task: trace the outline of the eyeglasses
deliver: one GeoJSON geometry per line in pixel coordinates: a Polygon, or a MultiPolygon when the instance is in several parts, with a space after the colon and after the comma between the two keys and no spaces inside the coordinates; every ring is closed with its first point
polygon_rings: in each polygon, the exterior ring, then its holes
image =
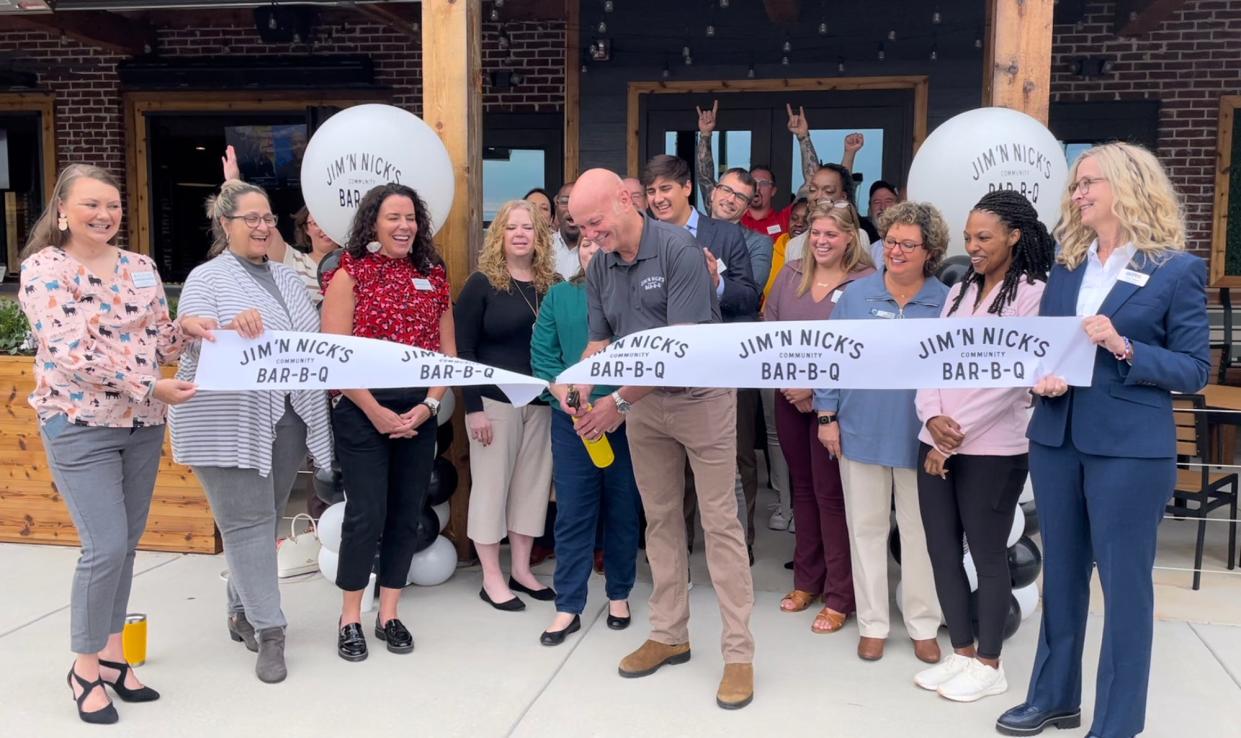
{"type": "Polygon", "coordinates": [[[771,180],[763,179],[759,179],[755,178],[756,187],[770,187],[774,186],[774,182],[771,180]]]}
{"type": "Polygon", "coordinates": [[[248,228],[257,228],[261,222],[269,227],[276,226],[278,219],[276,215],[270,213],[262,215],[251,213],[239,216],[235,216],[227,215],[222,217],[231,220],[241,219],[248,228]]]}
{"type": "Polygon", "coordinates": [[[569,196],[559,196],[554,199],[557,204],[566,205],[569,200],[569,196]]]}
{"type": "Polygon", "coordinates": [[[743,203],[748,202],[752,199],[752,196],[742,194],[723,184],[716,184],[716,190],[727,196],[743,203]]]}
{"type": "Polygon", "coordinates": [[[1074,195],[1079,191],[1083,194],[1087,194],[1095,183],[1108,181],[1104,178],[1099,177],[1095,178],[1089,177],[1084,177],[1071,184],[1069,188],[1069,194],[1074,195]]]}
{"type": "Polygon", "coordinates": [[[924,244],[908,241],[897,241],[893,239],[885,239],[883,242],[885,250],[890,250],[898,246],[904,252],[908,254],[924,244]]]}

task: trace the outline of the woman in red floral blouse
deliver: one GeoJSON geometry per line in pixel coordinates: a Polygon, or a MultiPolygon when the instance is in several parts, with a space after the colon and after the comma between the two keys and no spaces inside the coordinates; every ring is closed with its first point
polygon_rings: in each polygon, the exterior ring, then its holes
{"type": "MultiPolygon", "coordinates": [[[[365,660],[367,647],[360,620],[360,609],[378,545],[380,549],[379,573],[380,607],[374,631],[392,653],[409,653],[414,647],[412,635],[397,617],[397,607],[413,554],[420,514],[424,506],[434,457],[436,415],[446,387],[344,390],[332,410],[336,457],[340,463],[347,495],[336,583],[344,592],[338,636],[338,654],[347,661],[365,660]]],[[[387,340],[453,356],[456,352],[450,290],[445,267],[434,247],[427,207],[412,188],[392,183],[371,189],[361,200],[338,269],[324,276],[326,288],[321,323],[324,332],[387,340]]]]}

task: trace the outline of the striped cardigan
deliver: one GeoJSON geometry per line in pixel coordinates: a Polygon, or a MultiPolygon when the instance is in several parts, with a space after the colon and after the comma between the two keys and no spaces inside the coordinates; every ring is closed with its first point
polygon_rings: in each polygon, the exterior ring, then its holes
{"type": "MultiPolygon", "coordinates": [[[[275,427],[286,409],[286,397],[290,397],[294,410],[307,426],[307,446],[317,468],[331,468],[332,444],[328,396],[324,391],[262,390],[258,391],[199,391],[191,401],[171,408],[169,414],[174,460],[185,465],[257,469],[263,477],[270,476],[275,427]]],[[[225,326],[246,309],[259,309],[265,329],[316,332],[320,329],[319,315],[307,297],[306,290],[296,272],[281,264],[269,262],[272,274],[289,312],[237,262],[235,255],[226,252],[192,270],[184,285],[177,310],[181,316],[212,317],[225,326]]],[[[177,379],[194,381],[201,344],[194,342],[182,353],[177,379]]]]}

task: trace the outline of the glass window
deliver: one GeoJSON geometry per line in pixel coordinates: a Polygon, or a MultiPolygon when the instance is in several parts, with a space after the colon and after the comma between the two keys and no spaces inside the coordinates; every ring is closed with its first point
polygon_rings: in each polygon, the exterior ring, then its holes
{"type": "MultiPolygon", "coordinates": [[[[719,176],[725,171],[732,168],[743,168],[748,170],[751,165],[751,154],[752,132],[747,130],[718,131],[712,137],[712,152],[715,169],[714,177],[718,180],[719,176]]],[[[670,131],[665,134],[665,154],[677,155],[677,132],[670,131]]],[[[703,198],[702,190],[695,185],[698,208],[705,212],[710,210],[703,198]]],[[[696,162],[691,161],[691,176],[696,177],[696,162]]]]}
{"type": "Polygon", "coordinates": [[[510,200],[520,199],[531,189],[545,187],[545,162],[546,152],[542,149],[514,149],[490,147],[484,149],[483,168],[483,218],[486,223],[491,223],[502,204],[510,200]]]}
{"type": "MultiPolygon", "coordinates": [[[[882,178],[882,159],[884,140],[884,129],[816,129],[810,131],[811,140],[821,162],[839,162],[843,154],[845,137],[853,132],[861,133],[864,137],[864,145],[857,153],[852,171],[855,175],[860,173],[863,181],[855,182],[856,201],[861,215],[867,215],[869,208],[869,200],[868,193],[871,183],[882,178]]],[[[795,136],[790,135],[794,168],[794,179],[801,187],[801,178],[802,164],[800,148],[795,136]]]]}
{"type": "Polygon", "coordinates": [[[1071,143],[1061,142],[1065,152],[1067,163],[1071,167],[1079,156],[1094,145],[1093,143],[1071,143]]]}
{"type": "Polygon", "coordinates": [[[43,143],[41,114],[36,112],[11,112],[0,115],[0,197],[3,201],[3,215],[0,219],[0,237],[5,247],[0,256],[0,264],[8,265],[0,270],[0,281],[9,273],[16,273],[19,267],[18,254],[24,246],[30,229],[43,210],[42,148],[43,143]]]}

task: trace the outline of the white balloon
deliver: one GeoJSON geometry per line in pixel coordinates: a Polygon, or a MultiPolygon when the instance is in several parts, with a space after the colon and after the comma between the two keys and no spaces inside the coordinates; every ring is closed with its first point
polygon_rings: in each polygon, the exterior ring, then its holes
{"type": "Polygon", "coordinates": [[[449,389],[441,399],[440,407],[437,416],[437,425],[441,426],[451,421],[455,407],[455,397],[453,392],[449,389]]]}
{"type": "Polygon", "coordinates": [[[338,554],[324,546],[319,550],[318,562],[320,571],[328,581],[335,585],[338,565],[338,554]]]}
{"type": "Polygon", "coordinates": [[[432,506],[432,510],[436,515],[440,523],[439,532],[445,530],[450,520],[450,501],[445,502],[432,506]]]}
{"type": "Polygon", "coordinates": [[[1040,595],[1037,582],[1031,584],[1019,589],[1014,589],[1012,593],[1018,602],[1021,613],[1021,617],[1023,621],[1027,619],[1034,613],[1039,601],[1040,595]]]}
{"type": "Polygon", "coordinates": [[[968,581],[970,593],[976,591],[978,587],[978,575],[975,563],[972,557],[972,552],[966,551],[963,556],[962,563],[968,581]]]}
{"type": "Polygon", "coordinates": [[[1027,474],[1026,480],[1021,494],[1018,500],[1018,505],[1033,501],[1034,497],[1034,494],[1031,476],[1027,474]]]}
{"type": "Polygon", "coordinates": [[[1014,510],[1014,515],[1007,541],[1006,546],[1011,547],[1019,540],[1024,533],[1025,527],[1025,516],[1023,511],[1018,505],[1014,510]]]}
{"type": "Polygon", "coordinates": [[[440,535],[432,545],[414,555],[412,559],[407,579],[408,583],[423,586],[435,586],[448,580],[455,570],[457,563],[457,556],[455,548],[447,538],[440,535]]]}
{"type": "Polygon", "coordinates": [[[341,541],[343,520],[346,502],[340,502],[332,505],[323,512],[317,524],[318,536],[323,548],[329,550],[334,554],[338,553],[341,541]]]}
{"type": "Polygon", "coordinates": [[[939,125],[924,141],[913,160],[907,182],[908,199],[930,202],[940,209],[949,227],[949,255],[964,253],[962,234],[970,211],[982,196],[996,189],[1012,189],[1024,195],[1032,202],[1041,220],[1050,230],[1060,218],[1060,200],[1067,184],[1068,165],[1061,144],[1045,126],[1029,115],[1008,108],[990,107],[966,111],[939,125]]]}
{"type": "Polygon", "coordinates": [[[398,183],[412,187],[426,204],[433,234],[445,222],[452,205],[455,184],[452,162],[444,145],[431,127],[412,113],[390,105],[364,104],[348,108],[334,115],[318,128],[307,145],[301,165],[301,182],[304,200],[319,227],[337,243],[346,244],[354,214],[362,197],[374,187],[390,183],[398,183]]]}

